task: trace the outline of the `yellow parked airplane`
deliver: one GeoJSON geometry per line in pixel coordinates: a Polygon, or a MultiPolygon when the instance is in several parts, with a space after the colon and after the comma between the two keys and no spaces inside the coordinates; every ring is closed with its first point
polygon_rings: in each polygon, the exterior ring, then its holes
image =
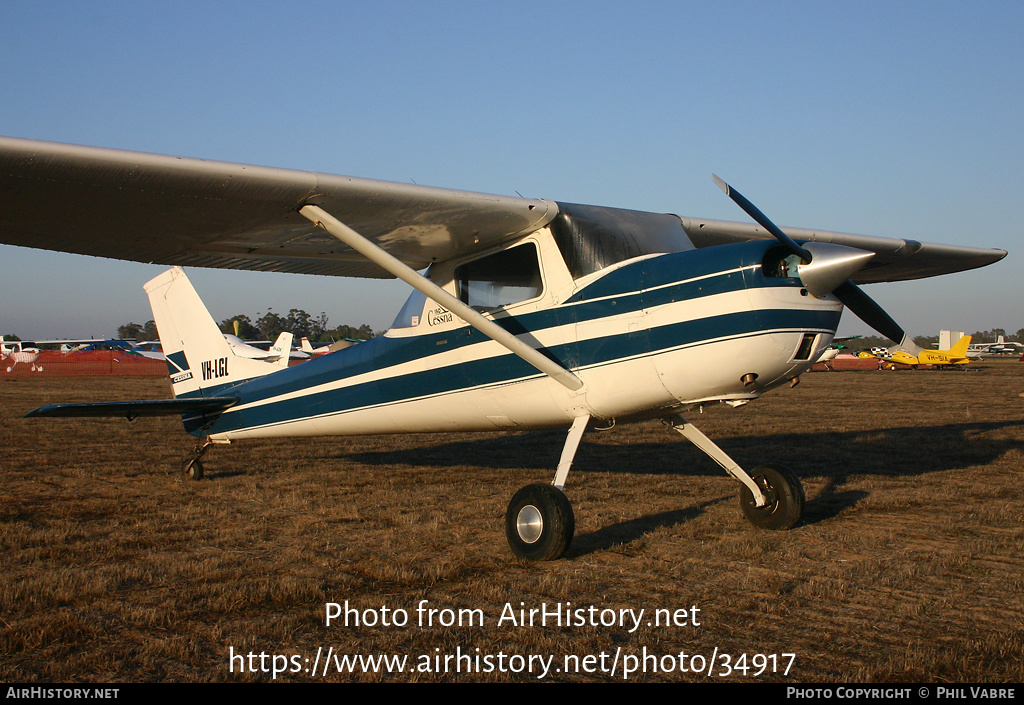
{"type": "Polygon", "coordinates": [[[881,359],[889,362],[914,366],[925,365],[930,365],[938,367],[967,365],[970,361],[967,354],[971,340],[971,336],[965,335],[960,338],[957,343],[947,350],[930,350],[922,349],[915,355],[899,350],[889,350],[886,354],[876,355],[881,359]]]}

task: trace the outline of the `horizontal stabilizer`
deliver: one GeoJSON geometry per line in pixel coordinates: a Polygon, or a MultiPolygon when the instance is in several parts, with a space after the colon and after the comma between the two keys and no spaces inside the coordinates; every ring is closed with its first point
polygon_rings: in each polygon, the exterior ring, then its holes
{"type": "Polygon", "coordinates": [[[201,414],[217,414],[238,403],[238,399],[233,397],[211,397],[209,398],[187,398],[150,400],[54,404],[40,407],[28,413],[25,417],[125,417],[129,419],[144,416],[169,416],[192,413],[201,414]]]}

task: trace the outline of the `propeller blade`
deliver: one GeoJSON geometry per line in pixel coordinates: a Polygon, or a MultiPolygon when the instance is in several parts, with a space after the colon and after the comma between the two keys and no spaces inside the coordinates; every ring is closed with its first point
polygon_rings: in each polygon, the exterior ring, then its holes
{"type": "Polygon", "coordinates": [[[858,316],[861,320],[886,337],[898,343],[906,336],[905,331],[872,299],[859,287],[851,281],[846,281],[835,289],[833,293],[849,310],[858,316]]]}
{"type": "Polygon", "coordinates": [[[896,342],[896,346],[913,354],[917,353],[920,349],[900,326],[872,299],[859,287],[851,281],[847,281],[835,289],[833,293],[846,307],[863,321],[884,336],[896,342]]]}
{"type": "Polygon", "coordinates": [[[713,180],[728,196],[756,222],[763,227],[792,252],[808,263],[812,261],[812,255],[804,248],[799,245],[780,229],[755,206],[741,194],[713,173],[713,180]]]}
{"type": "MultiPolygon", "coordinates": [[[[886,337],[896,342],[898,347],[914,354],[921,350],[899,325],[882,308],[851,280],[847,279],[831,290],[833,294],[851,311],[867,324],[886,337]]],[[[805,248],[800,246],[780,229],[755,206],[738,192],[717,176],[713,175],[714,182],[757,223],[763,227],[788,249],[809,264],[812,260],[812,254],[805,248]]],[[[857,262],[858,255],[851,261],[848,256],[841,253],[836,259],[837,265],[827,264],[827,269],[834,270],[823,276],[815,274],[814,279],[820,278],[823,286],[814,288],[827,288],[836,279],[835,272],[841,271],[840,267],[860,267],[864,261],[857,262]]],[[[849,250],[854,248],[843,248],[849,250]]]]}

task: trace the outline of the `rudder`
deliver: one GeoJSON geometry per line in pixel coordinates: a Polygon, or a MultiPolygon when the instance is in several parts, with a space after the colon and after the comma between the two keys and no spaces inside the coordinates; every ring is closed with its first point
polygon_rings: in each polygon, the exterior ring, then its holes
{"type": "Polygon", "coordinates": [[[144,288],[148,296],[166,359],[175,397],[203,395],[210,396],[206,391],[268,374],[281,368],[274,364],[236,356],[183,271],[180,267],[173,267],[146,283],[144,288]]]}

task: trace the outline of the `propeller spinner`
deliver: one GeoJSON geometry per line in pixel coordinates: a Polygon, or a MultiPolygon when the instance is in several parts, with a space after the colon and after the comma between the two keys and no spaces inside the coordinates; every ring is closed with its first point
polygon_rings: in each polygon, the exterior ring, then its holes
{"type": "Polygon", "coordinates": [[[810,294],[819,298],[831,293],[851,311],[880,334],[897,342],[897,346],[913,353],[920,350],[901,327],[872,299],[849,278],[864,266],[875,253],[846,246],[823,243],[811,243],[801,246],[780,229],[746,198],[717,176],[713,175],[714,182],[756,222],[771,234],[792,253],[800,257],[801,261],[798,270],[801,279],[810,294]]]}

